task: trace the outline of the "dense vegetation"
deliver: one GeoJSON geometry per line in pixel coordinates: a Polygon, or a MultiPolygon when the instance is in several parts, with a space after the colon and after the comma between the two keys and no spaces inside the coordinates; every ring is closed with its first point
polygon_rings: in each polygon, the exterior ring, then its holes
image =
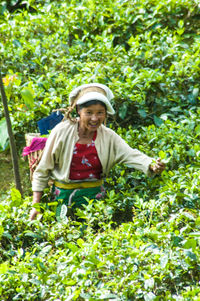
{"type": "MultiPolygon", "coordinates": [[[[200,65],[199,51],[200,47],[200,6],[198,0],[109,0],[105,1],[89,0],[42,1],[38,0],[20,1],[1,1],[0,8],[0,60],[13,128],[20,155],[25,142],[23,134],[37,131],[37,121],[46,116],[54,109],[67,106],[69,92],[77,85],[88,82],[99,82],[107,84],[115,94],[113,104],[117,112],[116,118],[109,120],[108,125],[113,128],[132,146],[154,157],[159,156],[167,162],[167,169],[159,176],[149,178],[138,172],[123,166],[116,166],[105,181],[107,195],[104,201],[96,202],[90,201],[87,207],[77,211],[75,220],[63,215],[59,220],[55,219],[54,211],[46,208],[48,188],[40,209],[43,214],[37,221],[29,221],[28,216],[31,204],[31,194],[29,186],[23,198],[14,187],[0,196],[0,290],[1,300],[53,300],[146,300],[200,300],[199,276],[200,272],[200,200],[199,185],[200,147],[199,142],[200,130],[199,87],[200,65]]],[[[2,105],[0,102],[0,149],[3,153],[9,146],[2,105]]]]}

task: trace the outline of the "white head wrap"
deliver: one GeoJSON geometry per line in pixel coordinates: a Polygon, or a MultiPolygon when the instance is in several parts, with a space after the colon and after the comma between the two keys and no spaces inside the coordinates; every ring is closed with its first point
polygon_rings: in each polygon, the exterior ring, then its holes
{"type": "Polygon", "coordinates": [[[114,96],[111,90],[105,85],[97,83],[93,83],[91,84],[85,84],[78,87],[73,90],[72,91],[69,96],[69,100],[70,104],[72,104],[72,100],[78,95],[78,93],[82,91],[83,89],[91,87],[98,87],[104,90],[106,94],[106,96],[105,97],[102,93],[96,92],[86,92],[86,94],[85,94],[78,99],[77,104],[82,104],[88,101],[93,100],[99,100],[106,104],[107,110],[107,112],[112,115],[115,113],[115,112],[110,102],[110,101],[114,96]]]}
{"type": "Polygon", "coordinates": [[[107,113],[113,115],[115,112],[107,97],[102,94],[103,93],[93,92],[89,92],[85,94],[79,98],[76,104],[79,105],[83,104],[91,100],[98,100],[102,102],[106,105],[107,111],[107,113]]]}

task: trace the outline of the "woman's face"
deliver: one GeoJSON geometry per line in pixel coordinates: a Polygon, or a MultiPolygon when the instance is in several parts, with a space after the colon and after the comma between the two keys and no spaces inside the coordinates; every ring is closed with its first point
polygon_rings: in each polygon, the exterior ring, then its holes
{"type": "Polygon", "coordinates": [[[106,110],[104,106],[100,104],[96,104],[83,108],[80,110],[78,110],[78,113],[80,117],[80,127],[85,130],[92,131],[96,131],[98,128],[104,121],[106,117],[106,110]]]}

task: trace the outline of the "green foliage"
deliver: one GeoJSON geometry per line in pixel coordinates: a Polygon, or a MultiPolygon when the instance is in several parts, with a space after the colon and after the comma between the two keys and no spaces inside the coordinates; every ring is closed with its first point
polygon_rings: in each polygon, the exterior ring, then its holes
{"type": "Polygon", "coordinates": [[[160,115],[166,112],[174,119],[185,109],[198,105],[199,99],[199,21],[199,5],[197,0],[186,1],[150,0],[140,1],[136,0],[126,1],[39,1],[33,0],[24,2],[36,10],[32,13],[26,9],[16,10],[11,14],[5,9],[0,18],[1,30],[0,34],[2,38],[0,43],[1,63],[5,77],[14,76],[19,82],[14,81],[11,91],[7,91],[10,105],[10,112],[19,123],[19,128],[16,124],[16,131],[36,130],[36,121],[45,116],[54,108],[67,105],[69,92],[76,86],[83,83],[96,81],[108,84],[115,94],[114,104],[117,112],[117,122],[124,126],[128,123],[139,124],[139,123],[148,124],[154,123],[159,126],[162,122],[160,115]]]}
{"type": "Polygon", "coordinates": [[[138,172],[122,166],[117,166],[112,170],[110,178],[106,179],[105,187],[108,193],[103,201],[90,200],[87,206],[76,211],[75,219],[63,216],[57,222],[54,212],[48,209],[45,202],[41,204],[40,209],[43,213],[36,221],[29,221],[28,216],[31,204],[30,197],[22,198],[19,192],[14,189],[7,193],[7,198],[3,197],[0,204],[1,215],[0,220],[0,291],[2,300],[125,300],[199,300],[200,296],[199,282],[200,264],[199,254],[200,250],[200,222],[199,165],[200,161],[199,132],[197,125],[199,121],[199,111],[193,109],[185,116],[180,117],[177,123],[165,117],[160,128],[154,125],[143,127],[140,131],[131,127],[127,129],[118,128],[118,132],[130,145],[154,156],[158,153],[167,163],[167,168],[161,176],[147,177],[138,172]]]}

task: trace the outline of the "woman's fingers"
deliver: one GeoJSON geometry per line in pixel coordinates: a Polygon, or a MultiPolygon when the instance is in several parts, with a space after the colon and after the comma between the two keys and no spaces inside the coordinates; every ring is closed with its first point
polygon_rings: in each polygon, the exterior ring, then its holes
{"type": "Polygon", "coordinates": [[[155,173],[160,173],[165,169],[165,165],[161,160],[159,157],[154,164],[150,166],[150,170],[151,170],[155,173]]]}
{"type": "Polygon", "coordinates": [[[32,208],[31,212],[30,213],[29,219],[32,220],[34,220],[39,213],[35,208],[32,208]]]}

